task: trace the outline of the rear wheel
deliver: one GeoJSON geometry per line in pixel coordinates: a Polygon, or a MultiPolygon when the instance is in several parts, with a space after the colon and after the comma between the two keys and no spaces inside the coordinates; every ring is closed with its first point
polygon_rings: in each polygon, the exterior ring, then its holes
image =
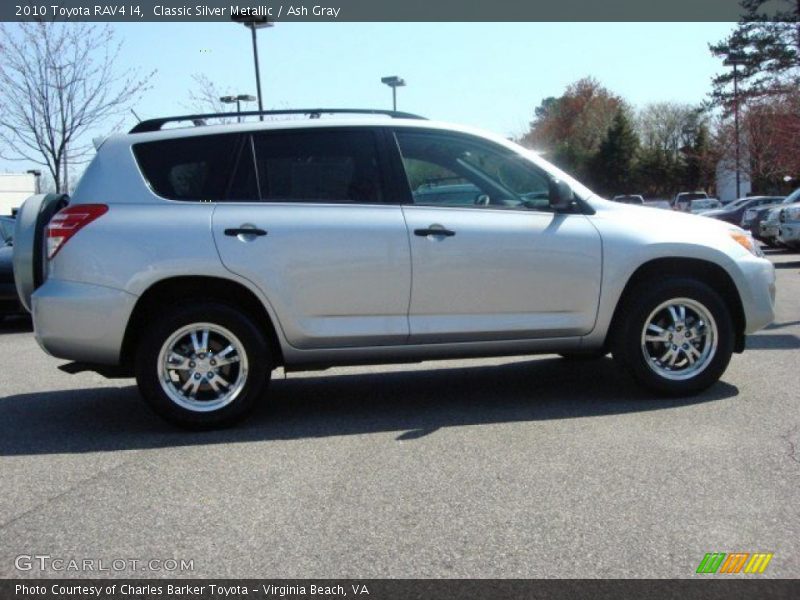
{"type": "Polygon", "coordinates": [[[655,283],[649,282],[633,291],[615,322],[612,341],[614,357],[644,386],[660,394],[677,396],[698,393],[716,382],[726,369],[732,355],[735,335],[732,318],[725,303],[716,291],[697,280],[675,278],[655,283]]]}
{"type": "Polygon", "coordinates": [[[250,318],[234,308],[223,304],[205,303],[185,308],[173,308],[154,323],[141,339],[136,356],[136,379],[143,397],[158,414],[173,423],[187,428],[211,428],[232,424],[247,415],[266,389],[272,366],[267,342],[263,334],[250,318]]]}

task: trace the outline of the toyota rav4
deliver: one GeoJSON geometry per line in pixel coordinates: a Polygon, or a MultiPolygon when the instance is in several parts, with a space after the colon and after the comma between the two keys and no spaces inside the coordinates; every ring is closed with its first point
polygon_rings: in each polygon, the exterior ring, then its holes
{"type": "Polygon", "coordinates": [[[149,120],[103,142],[72,196],[33,196],[24,203],[16,222],[14,267],[20,299],[33,313],[36,339],[46,352],[100,371],[112,367],[136,378],[142,396],[163,417],[187,427],[216,427],[241,419],[264,395],[273,369],[299,370],[344,365],[485,356],[557,353],[567,357],[612,355],[637,381],[658,394],[687,395],[702,391],[721,377],[733,353],[744,351],[745,337],[773,320],[775,269],[744,230],[711,219],[606,201],[529,150],[498,136],[392,111],[295,111],[315,118],[205,125],[218,115],[197,115],[149,120]]]}

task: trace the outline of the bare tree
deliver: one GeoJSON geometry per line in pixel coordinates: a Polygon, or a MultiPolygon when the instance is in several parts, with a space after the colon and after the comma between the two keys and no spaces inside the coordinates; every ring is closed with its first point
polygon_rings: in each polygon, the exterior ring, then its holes
{"type": "MultiPolygon", "coordinates": [[[[210,79],[204,74],[197,73],[192,75],[193,86],[189,93],[190,105],[191,110],[195,110],[201,113],[223,113],[228,112],[231,110],[219,99],[224,96],[235,95],[231,92],[224,92],[210,79]]],[[[232,121],[226,118],[220,118],[219,122],[224,123],[232,121]]]]}
{"type": "Polygon", "coordinates": [[[121,48],[110,26],[87,23],[70,23],[34,22],[0,26],[0,157],[10,160],[25,160],[47,167],[57,191],[66,191],[69,186],[68,164],[84,163],[91,149],[88,134],[110,131],[121,123],[110,122],[127,111],[149,87],[148,83],[155,71],[143,76],[131,68],[117,73],[114,67],[121,48]]]}
{"type": "Polygon", "coordinates": [[[687,104],[672,102],[656,102],[647,105],[638,112],[637,127],[644,147],[652,150],[656,149],[675,159],[679,157],[682,148],[692,143],[692,136],[698,125],[700,120],[698,107],[687,104]]]}

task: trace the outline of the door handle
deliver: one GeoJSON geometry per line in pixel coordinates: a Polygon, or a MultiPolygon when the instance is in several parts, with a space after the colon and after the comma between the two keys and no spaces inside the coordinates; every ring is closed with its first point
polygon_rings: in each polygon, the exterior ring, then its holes
{"type": "Polygon", "coordinates": [[[262,229],[258,228],[227,228],[224,231],[224,235],[233,237],[241,235],[266,236],[268,232],[262,229]]]}
{"type": "Polygon", "coordinates": [[[425,237],[433,235],[438,236],[450,237],[454,236],[456,232],[451,230],[446,229],[440,226],[432,226],[428,228],[415,229],[414,232],[415,236],[425,237]]]}

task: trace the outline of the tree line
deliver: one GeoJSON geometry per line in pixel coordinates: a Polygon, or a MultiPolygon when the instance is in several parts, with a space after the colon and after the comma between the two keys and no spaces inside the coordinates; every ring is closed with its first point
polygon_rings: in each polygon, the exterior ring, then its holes
{"type": "Polygon", "coordinates": [[[722,71],[712,79],[708,100],[696,106],[671,102],[652,103],[638,110],[590,76],[570,84],[561,96],[545,98],[536,109],[528,130],[517,140],[536,150],[598,191],[607,195],[636,193],[665,197],[682,190],[704,190],[713,193],[718,169],[734,173],[736,140],[734,118],[739,117],[740,169],[750,176],[753,193],[780,193],[797,186],[800,171],[800,3],[795,0],[742,0],[743,16],[730,36],[708,48],[722,62],[722,71]],[[769,14],[764,11],[778,4],[778,9],[769,14]]]}
{"type": "MultiPolygon", "coordinates": [[[[800,175],[800,2],[796,0],[741,0],[743,16],[730,36],[708,48],[722,62],[735,62],[738,94],[733,94],[734,70],[722,64],[720,73],[712,80],[708,100],[699,106],[664,102],[649,105],[637,110],[590,76],[571,84],[561,96],[547,98],[536,108],[530,126],[518,141],[545,153],[548,158],[604,194],[633,193],[664,197],[678,190],[703,189],[713,192],[715,173],[719,165],[732,172],[735,140],[731,115],[739,113],[741,154],[756,193],[784,192],[800,175]]],[[[69,173],[91,156],[91,136],[112,132],[151,86],[154,73],[117,67],[121,46],[110,26],[87,23],[37,23],[0,24],[0,158],[38,164],[46,168],[53,190],[68,191],[74,179],[69,173]]],[[[220,108],[218,91],[209,79],[196,75],[192,103],[220,108]]]]}

